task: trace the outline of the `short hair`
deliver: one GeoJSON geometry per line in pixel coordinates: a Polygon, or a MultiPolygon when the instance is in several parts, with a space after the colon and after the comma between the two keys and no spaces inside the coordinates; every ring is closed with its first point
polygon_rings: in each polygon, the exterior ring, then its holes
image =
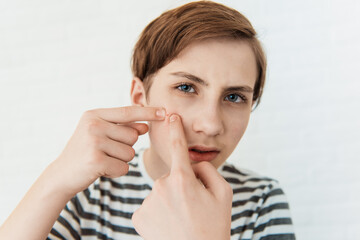
{"type": "Polygon", "coordinates": [[[258,73],[254,88],[253,99],[253,103],[256,103],[255,107],[257,107],[261,98],[265,81],[266,69],[266,57],[260,42],[257,38],[256,32],[247,18],[236,10],[221,4],[209,1],[199,1],[189,3],[165,12],[148,24],[141,34],[134,48],[132,59],[132,71],[134,76],[140,78],[143,82],[147,93],[151,85],[151,77],[159,70],[179,55],[179,53],[192,43],[203,40],[221,38],[238,39],[248,42],[252,49],[256,58],[257,68],[258,73]]]}

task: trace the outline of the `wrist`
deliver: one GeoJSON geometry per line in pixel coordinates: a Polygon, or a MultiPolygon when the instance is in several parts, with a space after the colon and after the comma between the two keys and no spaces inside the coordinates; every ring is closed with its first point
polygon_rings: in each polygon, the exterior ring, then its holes
{"type": "Polygon", "coordinates": [[[59,201],[66,203],[74,196],[78,193],[75,189],[70,188],[71,184],[69,181],[72,179],[70,176],[66,176],[65,172],[64,172],[61,167],[56,160],[50,164],[44,171],[41,175],[38,180],[38,184],[40,185],[43,190],[44,197],[54,198],[59,201]]]}

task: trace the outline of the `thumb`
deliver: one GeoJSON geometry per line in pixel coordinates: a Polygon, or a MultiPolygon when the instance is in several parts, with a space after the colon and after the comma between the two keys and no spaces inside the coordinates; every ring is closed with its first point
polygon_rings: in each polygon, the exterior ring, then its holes
{"type": "Polygon", "coordinates": [[[171,169],[170,173],[179,170],[184,171],[190,173],[195,176],[192,169],[190,162],[187,143],[183,127],[180,116],[176,114],[172,114],[169,118],[169,130],[170,144],[169,148],[171,160],[172,160],[171,169]]]}
{"type": "Polygon", "coordinates": [[[209,191],[215,196],[222,195],[228,191],[227,195],[231,195],[232,194],[232,190],[230,186],[227,182],[220,174],[217,170],[211,163],[207,162],[199,162],[201,163],[193,164],[192,167],[194,172],[197,178],[201,181],[205,188],[209,191]]]}

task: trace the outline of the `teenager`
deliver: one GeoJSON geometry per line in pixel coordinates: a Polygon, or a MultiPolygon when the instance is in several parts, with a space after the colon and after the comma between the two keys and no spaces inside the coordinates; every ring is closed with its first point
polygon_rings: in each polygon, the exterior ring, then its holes
{"type": "Polygon", "coordinates": [[[208,1],[201,1],[187,4],[164,13],[148,25],[142,33],[134,49],[132,61],[133,76],[131,91],[132,106],[108,109],[91,110],[84,113],[73,135],[60,156],[49,165],[0,229],[0,239],[154,239],[295,239],[288,204],[283,192],[276,181],[225,163],[245,132],[252,111],[260,101],[265,80],[266,62],[263,50],[249,21],[237,11],[220,4],[208,1]],[[137,153],[132,148],[139,136],[148,132],[150,139],[150,147],[137,153]]]}

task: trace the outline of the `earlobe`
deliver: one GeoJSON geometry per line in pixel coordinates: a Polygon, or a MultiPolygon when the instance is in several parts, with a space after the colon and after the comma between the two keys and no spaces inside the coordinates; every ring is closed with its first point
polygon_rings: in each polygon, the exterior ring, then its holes
{"type": "Polygon", "coordinates": [[[134,77],[132,81],[131,88],[131,93],[130,91],[132,105],[137,106],[142,106],[142,107],[146,105],[146,98],[145,91],[143,83],[138,77],[134,77]]]}

